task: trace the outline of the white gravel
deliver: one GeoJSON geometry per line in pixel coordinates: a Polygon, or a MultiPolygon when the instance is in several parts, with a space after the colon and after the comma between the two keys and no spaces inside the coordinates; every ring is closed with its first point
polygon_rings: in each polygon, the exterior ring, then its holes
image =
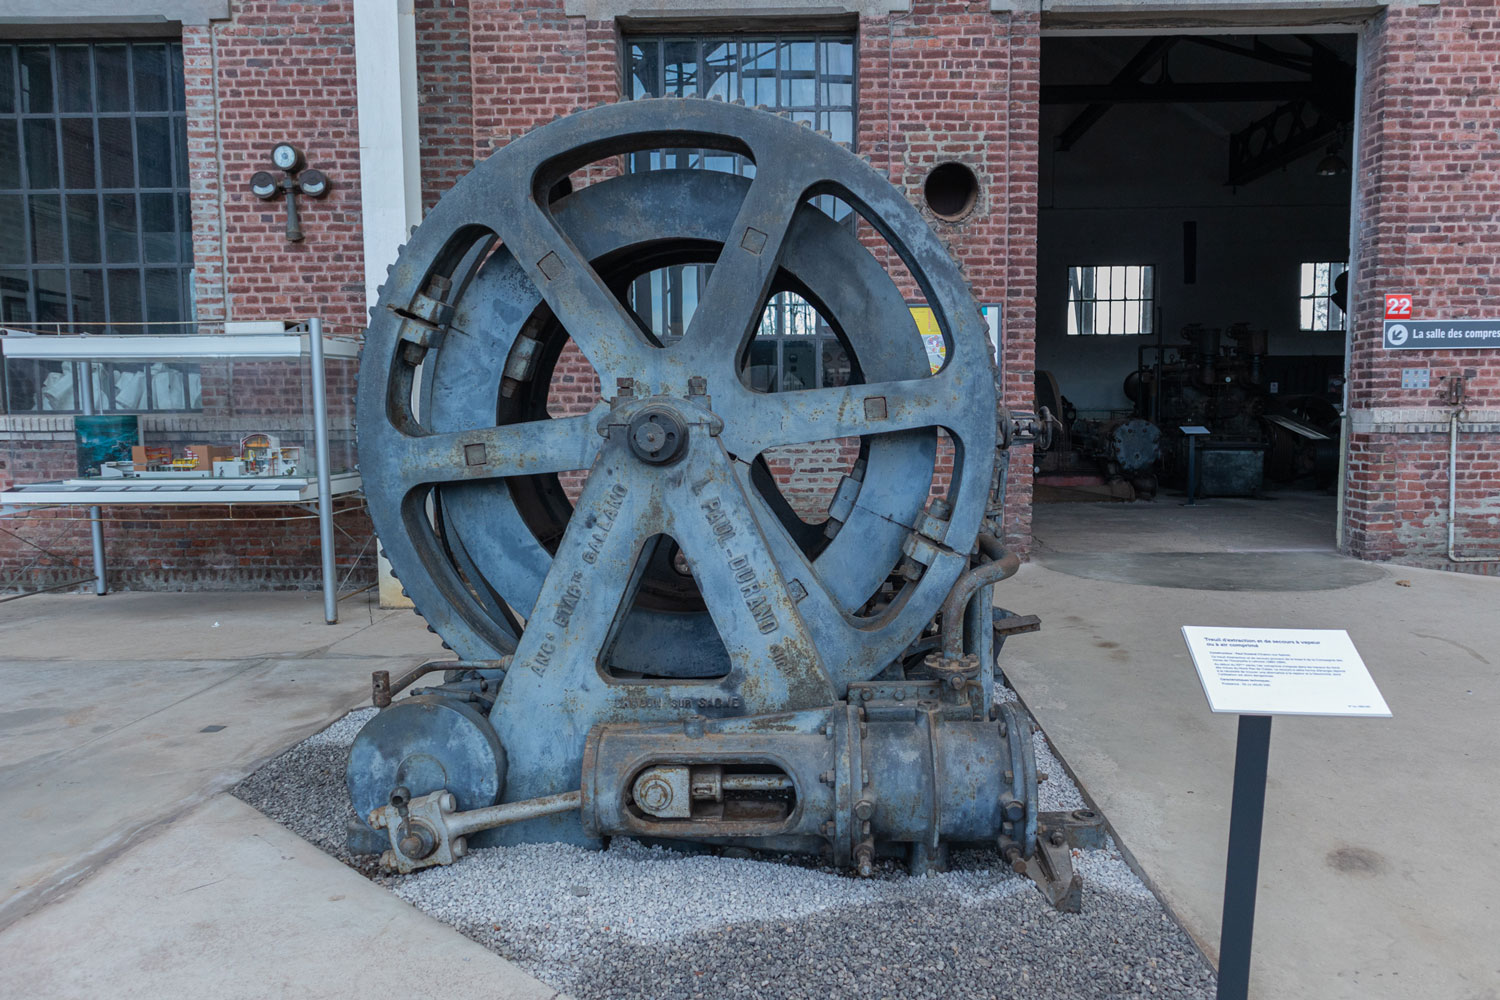
{"type": "MultiPolygon", "coordinates": [[[[1012,873],[989,851],[958,852],[950,872],[913,879],[895,862],[884,862],[871,880],[823,869],[809,859],[746,859],[683,854],[618,838],[603,852],[555,844],[479,849],[454,866],[394,877],[375,874],[368,859],[350,859],[342,847],[348,809],[342,763],[348,745],[373,709],[351,714],[278,758],[237,787],[235,793],[327,851],[366,872],[401,897],[579,1000],[676,1000],[680,998],[901,998],[976,998],[1211,997],[1213,973],[1116,850],[1073,852],[1086,882],[1083,914],[1055,913],[1028,880],[1012,873]]],[[[1035,736],[1044,809],[1081,808],[1085,802],[1040,733],[1035,736]]]]}

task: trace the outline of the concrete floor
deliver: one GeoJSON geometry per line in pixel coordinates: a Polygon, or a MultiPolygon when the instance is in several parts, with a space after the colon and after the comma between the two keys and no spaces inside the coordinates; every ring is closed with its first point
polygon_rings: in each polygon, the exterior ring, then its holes
{"type": "Polygon", "coordinates": [[[8,695],[0,716],[0,814],[7,817],[7,843],[0,862],[0,997],[345,997],[356,993],[423,995],[439,984],[466,994],[527,1000],[556,997],[555,991],[392,896],[223,792],[267,759],[368,699],[370,670],[400,671],[444,652],[410,612],[380,611],[360,597],[342,603],[340,625],[324,625],[319,594],[275,594],[137,594],[33,597],[0,605],[0,685],[8,695]]]}
{"type": "Polygon", "coordinates": [[[1158,893],[1209,955],[1217,956],[1236,721],[1210,713],[1178,628],[1183,624],[1347,628],[1392,709],[1393,719],[1278,718],[1273,729],[1251,993],[1260,998],[1430,998],[1492,1000],[1500,995],[1500,797],[1494,795],[1500,740],[1500,579],[1355,563],[1332,554],[1333,505],[1329,498],[1288,493],[1269,500],[1226,500],[1189,510],[1170,498],[1142,504],[1058,504],[1036,508],[1036,558],[997,594],[1000,604],[1043,617],[1043,632],[1010,640],[1002,662],[1010,678],[1158,893]]]}
{"type": "MultiPolygon", "coordinates": [[[[1235,720],[1209,713],[1177,628],[1183,624],[1348,627],[1394,712],[1393,720],[1280,719],[1275,723],[1252,994],[1260,998],[1427,997],[1467,1000],[1500,998],[1500,918],[1496,911],[1500,799],[1492,794],[1499,751],[1500,580],[1353,563],[1331,553],[1331,502],[1292,494],[1270,501],[1222,501],[1191,511],[1166,498],[1150,504],[1061,504],[1037,509],[1037,559],[1001,589],[1001,604],[1044,618],[1043,632],[1011,639],[1003,659],[1010,676],[1154,887],[1210,955],[1216,952],[1235,720]]],[[[415,616],[346,601],[343,625],[323,626],[316,594],[129,594],[37,597],[0,606],[0,676],[8,699],[0,714],[0,810],[10,821],[0,880],[0,997],[314,997],[444,988],[493,997],[553,997],[555,992],[374,886],[222,792],[261,762],[365,700],[371,669],[398,670],[442,652],[415,616]]]]}

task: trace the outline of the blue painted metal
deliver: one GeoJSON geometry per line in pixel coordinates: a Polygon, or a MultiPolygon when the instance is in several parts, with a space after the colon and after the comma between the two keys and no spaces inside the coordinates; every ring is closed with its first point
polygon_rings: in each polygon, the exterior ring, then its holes
{"type": "MultiPolygon", "coordinates": [[[[372,516],[390,562],[423,615],[465,661],[510,656],[508,672],[469,673],[384,711],[356,741],[348,779],[361,817],[377,814],[403,871],[463,854],[447,825],[482,844],[555,839],[589,844],[614,833],[829,852],[836,862],[866,868],[876,853],[903,849],[923,868],[953,841],[988,841],[1029,855],[1035,847],[1037,807],[1029,724],[1012,705],[992,709],[990,592],[1014,567],[991,537],[980,560],[976,541],[1001,508],[996,460],[1012,429],[997,418],[997,381],[987,325],[944,247],[899,190],[848,151],[776,115],[720,103],[670,100],[599,106],[514,140],[462,180],[419,227],[390,274],[366,336],[358,400],[360,464],[372,516]],[[768,297],[795,289],[831,323],[853,362],[851,385],[772,394],[753,391],[741,368],[768,297]],[[517,809],[479,811],[461,799],[390,797],[404,746],[414,753],[465,727],[481,707],[508,764],[497,796],[517,809]],[[768,448],[857,437],[861,459],[840,487],[834,528],[809,530],[791,511],[763,462],[768,448]],[[655,344],[622,303],[630,281],[667,265],[712,262],[714,269],[681,342],[655,344]],[[563,177],[602,158],[665,146],[732,151],[756,163],[754,180],[702,171],[664,171],[610,178],[552,202],[546,196],[563,177]],[[851,203],[917,280],[947,342],[944,366],[933,374],[900,287],[855,233],[807,204],[822,193],[851,203]],[[594,365],[607,398],[586,415],[548,416],[549,376],[569,341],[594,365]],[[658,815],[636,798],[644,780],[655,798],[698,781],[693,816],[658,815]],[[955,444],[947,496],[928,504],[940,429],[955,444]],[[447,691],[466,725],[433,710],[402,711],[447,691]],[[562,493],[557,473],[587,470],[576,505],[562,493]],[[923,634],[946,599],[943,652],[923,634]],[[581,810],[557,798],[582,786],[581,810]]],[[[475,766],[486,774],[494,753],[480,749],[475,766]]]]}

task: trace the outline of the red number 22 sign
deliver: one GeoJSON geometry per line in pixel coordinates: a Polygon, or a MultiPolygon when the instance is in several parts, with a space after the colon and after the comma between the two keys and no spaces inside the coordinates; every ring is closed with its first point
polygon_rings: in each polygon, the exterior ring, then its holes
{"type": "Polygon", "coordinates": [[[1391,320],[1398,319],[1412,319],[1412,312],[1413,300],[1411,294],[1386,294],[1385,299],[1385,319],[1391,320]]]}

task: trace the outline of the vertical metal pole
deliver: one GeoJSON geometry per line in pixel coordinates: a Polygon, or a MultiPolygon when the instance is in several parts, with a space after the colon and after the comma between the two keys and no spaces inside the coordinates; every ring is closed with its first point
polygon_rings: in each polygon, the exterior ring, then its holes
{"type": "Polygon", "coordinates": [[[1243,715],[1239,717],[1222,920],[1217,992],[1217,1000],[1247,1000],[1252,940],[1263,822],[1271,716],[1243,715]]]}
{"type": "Polygon", "coordinates": [[[964,625],[964,652],[977,654],[980,664],[980,680],[986,711],[992,703],[994,691],[996,659],[993,646],[994,632],[993,605],[995,585],[983,587],[975,592],[965,610],[964,625]]]}
{"type": "MultiPolygon", "coordinates": [[[[90,532],[96,596],[103,596],[107,594],[105,555],[101,508],[97,505],[89,506],[90,532]]],[[[97,414],[93,390],[93,366],[91,360],[75,364],[74,371],[75,383],[78,387],[78,397],[82,414],[87,416],[97,414]],[[81,372],[82,380],[78,380],[81,372]]]]}
{"type": "Polygon", "coordinates": [[[1188,454],[1187,483],[1187,497],[1186,506],[1195,506],[1195,485],[1196,473],[1195,469],[1196,435],[1189,433],[1188,438],[1189,443],[1188,454]]]}
{"type": "Polygon", "coordinates": [[[314,317],[309,321],[309,341],[314,429],[314,446],[318,487],[318,511],[320,534],[321,572],[326,624],[337,624],[337,582],[334,558],[333,498],[332,493],[327,418],[325,366],[321,319],[314,317]]]}

